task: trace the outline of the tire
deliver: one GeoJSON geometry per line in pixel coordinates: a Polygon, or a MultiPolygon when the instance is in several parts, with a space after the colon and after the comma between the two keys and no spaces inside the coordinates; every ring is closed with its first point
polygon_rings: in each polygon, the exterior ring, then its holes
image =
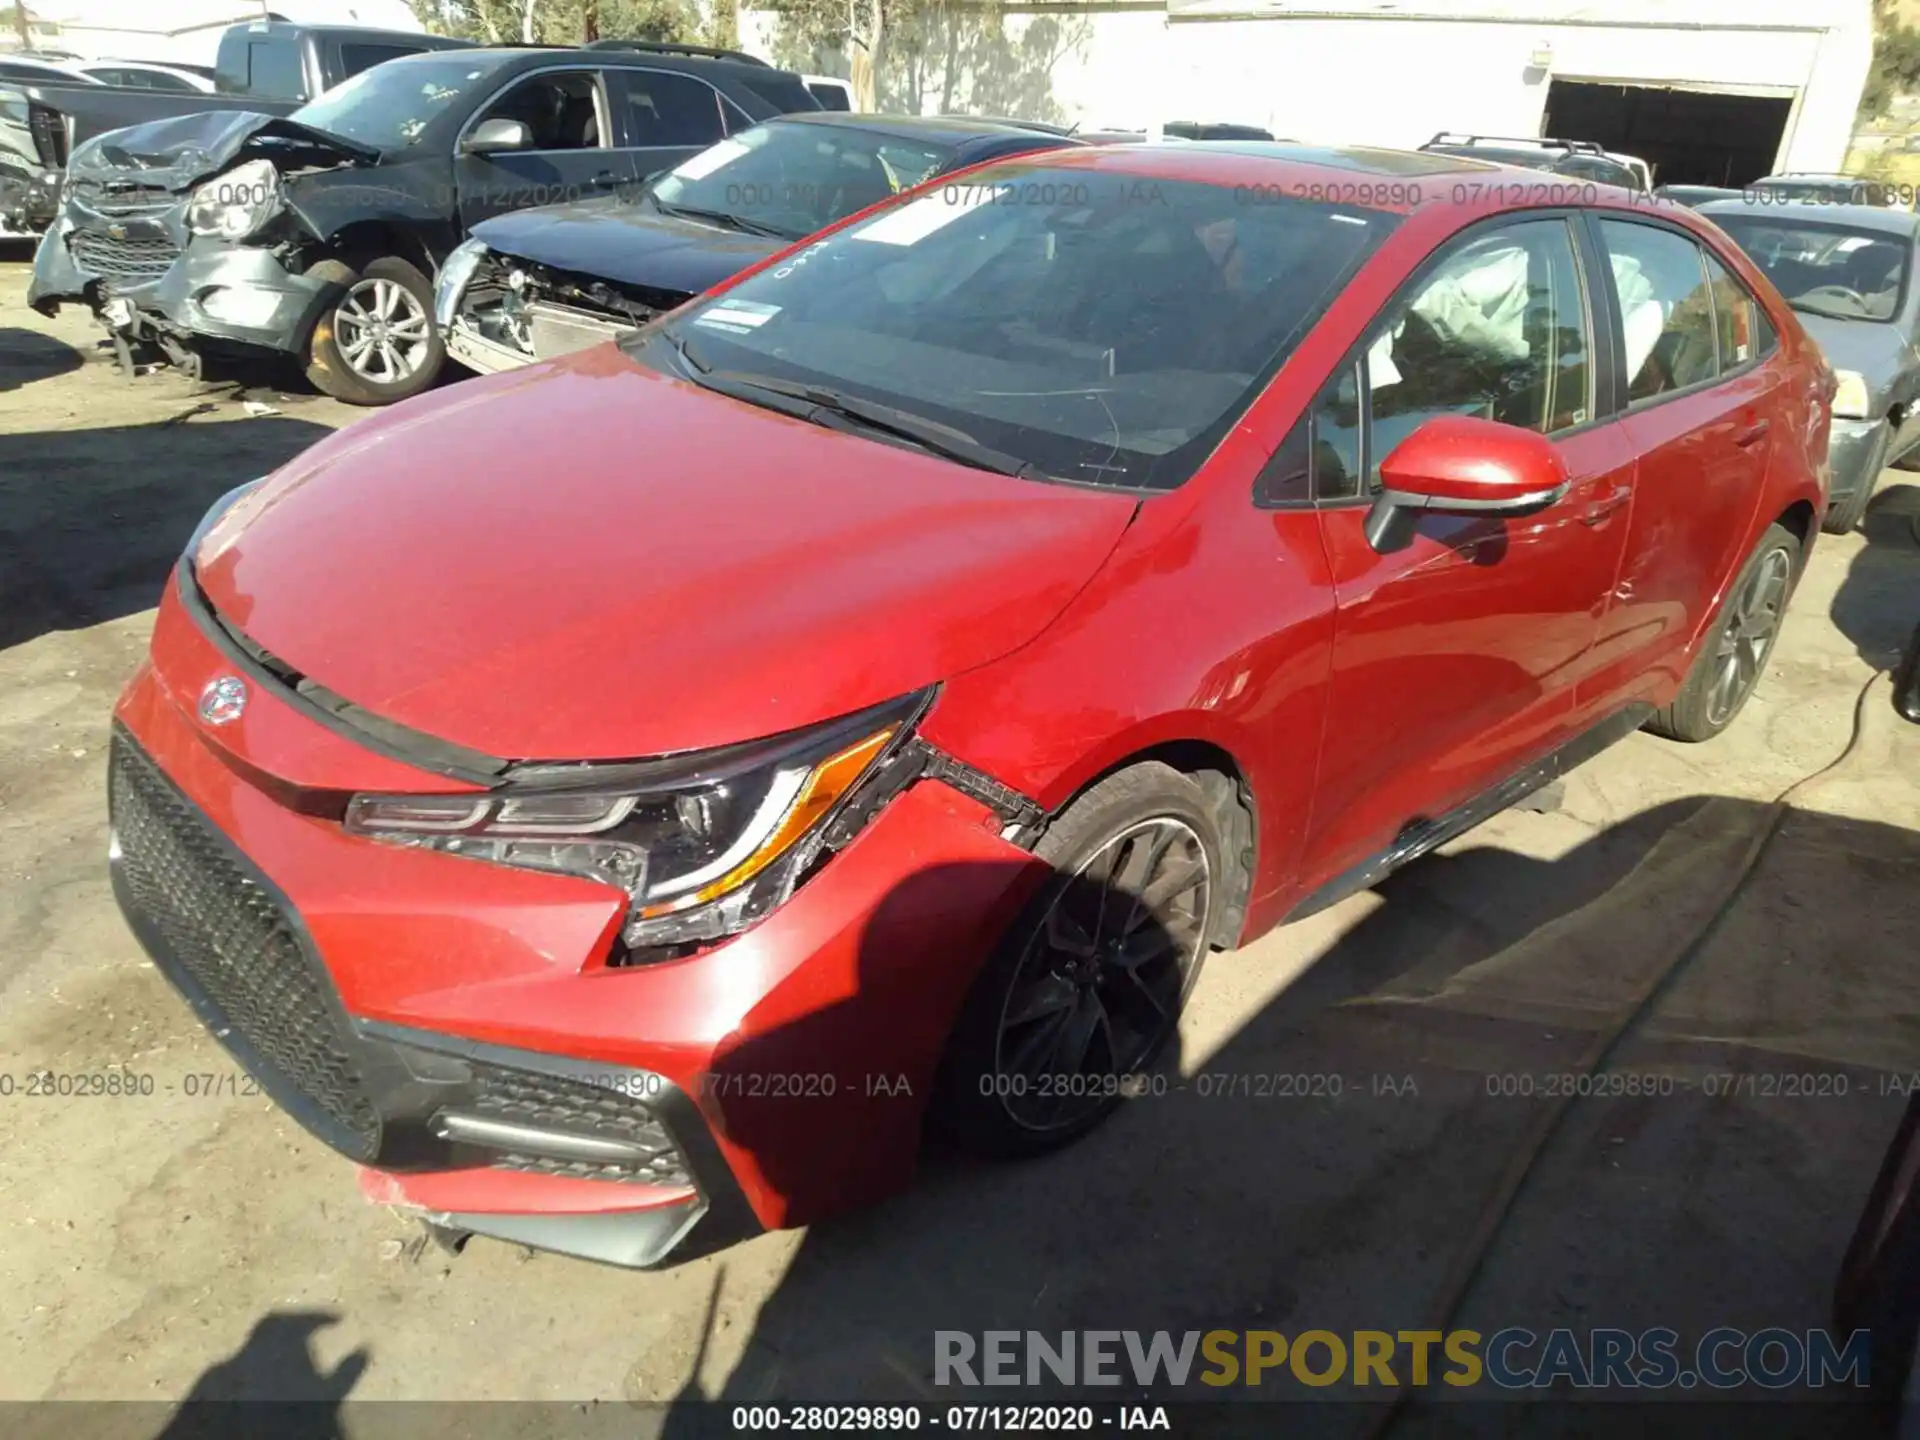
{"type": "Polygon", "coordinates": [[[1692,743],[1712,738],[1726,729],[1752,695],[1771,655],[1797,574],[1801,544],[1791,532],[1777,523],[1769,527],[1737,575],[1678,695],[1649,721],[1646,728],[1666,738],[1692,743]]]}
{"type": "Polygon", "coordinates": [[[1885,466],[1885,459],[1893,437],[1892,424],[1882,426],[1875,440],[1870,462],[1865,468],[1862,485],[1856,493],[1830,508],[1822,524],[1823,533],[1831,534],[1849,534],[1859,525],[1885,466]]]}
{"type": "Polygon", "coordinates": [[[930,1119],[936,1129],[963,1148],[990,1156],[1017,1157],[1054,1151],[1091,1131],[1113,1111],[1169,1041],[1236,885],[1215,806],[1202,786],[1165,764],[1149,761],[1116,773],[1089,789],[1050,827],[1035,851],[1054,871],[1011,926],[968,994],[936,1079],[930,1119]],[[1022,1004],[1034,1013],[1025,1020],[1008,1013],[1022,1004]],[[1077,1038],[1081,1048],[1077,1065],[1069,1054],[1077,1038]],[[1162,891],[1143,909],[1146,891],[1162,891]]]}
{"type": "Polygon", "coordinates": [[[389,255],[372,260],[359,270],[337,260],[320,260],[305,273],[341,287],[317,322],[307,344],[306,377],[322,392],[345,403],[363,406],[388,405],[424,391],[436,381],[447,357],[433,318],[432,284],[414,265],[389,255]],[[405,333],[376,329],[381,324],[393,325],[396,314],[401,317],[405,333]],[[371,349],[356,349],[356,342],[371,330],[371,349]],[[376,313],[383,305],[391,307],[386,317],[376,313]]]}

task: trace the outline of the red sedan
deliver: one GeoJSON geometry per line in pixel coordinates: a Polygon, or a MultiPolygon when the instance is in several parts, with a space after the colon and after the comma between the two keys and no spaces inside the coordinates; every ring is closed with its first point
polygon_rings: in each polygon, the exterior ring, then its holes
{"type": "Polygon", "coordinates": [[[219,1037],[295,1117],[362,1166],[366,1192],[454,1228],[634,1265],[759,1226],[793,1226],[905,1184],[927,1125],[1000,1155],[1064,1144],[1145,1088],[1205,956],[1357,891],[1638,726],[1697,742],[1727,726],[1756,686],[1824,509],[1830,376],[1784,303],[1725,236],[1687,211],[1448,156],[1233,144],[1058,151],[947,178],[798,245],[623,342],[426,396],[350,427],[214,509],[167,586],[147,661],[120,702],[111,768],[114,884],[134,932],[219,1037]]]}

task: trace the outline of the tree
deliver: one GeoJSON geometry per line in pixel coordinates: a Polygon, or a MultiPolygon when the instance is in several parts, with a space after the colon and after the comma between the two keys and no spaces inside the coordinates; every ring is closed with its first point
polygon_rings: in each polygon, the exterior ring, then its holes
{"type": "Polygon", "coordinates": [[[492,43],[578,44],[605,37],[691,43],[700,36],[700,17],[693,0],[408,0],[409,8],[429,32],[492,43]]]}
{"type": "Polygon", "coordinates": [[[29,51],[34,48],[30,27],[31,18],[25,3],[16,3],[11,9],[11,17],[18,36],[20,49],[29,51]]]}
{"type": "Polygon", "coordinates": [[[1057,119],[1060,109],[1052,97],[1052,72],[1058,64],[1085,43],[1090,27],[1083,16],[1030,15],[1011,22],[996,3],[965,0],[776,0],[775,60],[803,72],[848,71],[859,110],[921,113],[929,101],[944,112],[994,114],[1040,120],[1057,119]]]}
{"type": "Polygon", "coordinates": [[[1871,120],[1886,114],[1898,96],[1920,92],[1920,30],[1902,23],[1891,0],[1875,0],[1875,38],[1873,58],[1858,110],[1861,120],[1871,120]]]}

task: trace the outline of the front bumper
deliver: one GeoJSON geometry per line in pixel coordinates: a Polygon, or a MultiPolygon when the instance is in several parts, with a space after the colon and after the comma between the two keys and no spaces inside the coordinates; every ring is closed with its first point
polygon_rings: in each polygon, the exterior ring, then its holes
{"type": "Polygon", "coordinates": [[[1884,434],[1887,429],[1887,420],[1850,420],[1835,418],[1830,424],[1829,461],[1831,476],[1829,504],[1836,506],[1874,484],[1878,477],[1877,455],[1884,461],[1884,434]]]}
{"type": "Polygon", "coordinates": [[[293,354],[302,353],[314,324],[338,288],[332,281],[289,273],[274,249],[223,242],[216,237],[189,235],[175,218],[123,222],[118,237],[92,221],[79,225],[70,213],[59,218],[38,246],[28,303],[45,311],[63,301],[83,301],[98,310],[108,298],[128,301],[136,316],[127,328],[137,337],[148,333],[293,354]]]}
{"type": "Polygon", "coordinates": [[[972,978],[1041,866],[1002,838],[994,812],[934,780],[907,789],[773,914],[733,940],[682,960],[624,968],[608,964],[626,903],[607,886],[354,838],[316,811],[348,789],[447,788],[449,782],[375,755],[258,686],[241,721],[217,731],[197,720],[191,700],[233,666],[169,593],[156,623],[153,656],[121,699],[115,761],[116,890],[137,936],[213,1031],[298,1121],[363,1166],[372,1198],[413,1207],[443,1224],[618,1263],[651,1264],[699,1235],[719,1244],[745,1229],[796,1225],[899,1188],[910,1178],[937,1059],[972,978]],[[165,809],[168,840],[134,833],[165,809]]]}

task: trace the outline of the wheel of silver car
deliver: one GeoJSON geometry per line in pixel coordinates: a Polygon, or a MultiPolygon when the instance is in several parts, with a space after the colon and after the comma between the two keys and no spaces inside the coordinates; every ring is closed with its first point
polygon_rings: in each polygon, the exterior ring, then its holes
{"type": "Polygon", "coordinates": [[[367,277],[354,286],[334,311],[334,333],[342,357],[354,373],[375,386],[405,383],[425,363],[431,344],[432,320],[425,306],[397,280],[367,277]]]}
{"type": "Polygon", "coordinates": [[[1673,703],[1649,720],[1649,728],[1670,738],[1693,742],[1713,737],[1731,723],[1753,693],[1771,655],[1793,587],[1800,550],[1798,538],[1780,524],[1771,525],[1734,580],[1720,614],[1673,703]]]}
{"type": "Polygon", "coordinates": [[[359,405],[384,405],[420,392],[433,382],[445,361],[444,349],[432,317],[431,283],[411,263],[392,257],[381,257],[356,270],[340,261],[322,261],[307,273],[337,285],[336,297],[316,325],[309,346],[308,376],[320,389],[340,400],[359,405]]]}
{"type": "Polygon", "coordinates": [[[1058,1148],[1090,1130],[1148,1081],[1147,1071],[1176,1032],[1178,1019],[1219,926],[1219,909],[1237,885],[1222,872],[1228,861],[1219,807],[1199,783],[1162,763],[1143,761],[1095,784],[1053,821],[1034,852],[1052,871],[1007,931],[973,986],[940,1067],[932,1119],[949,1137],[984,1153],[1016,1157],[1058,1148]]]}

